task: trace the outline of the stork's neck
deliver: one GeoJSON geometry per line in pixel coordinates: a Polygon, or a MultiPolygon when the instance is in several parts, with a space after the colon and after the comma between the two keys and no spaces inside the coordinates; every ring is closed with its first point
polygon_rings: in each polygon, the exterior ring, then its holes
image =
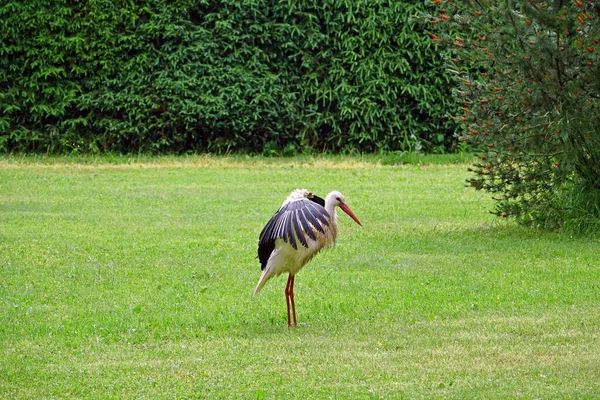
{"type": "Polygon", "coordinates": [[[331,218],[335,220],[337,216],[336,215],[336,207],[334,204],[335,200],[333,196],[327,196],[325,200],[325,209],[327,212],[331,217],[331,218]]]}

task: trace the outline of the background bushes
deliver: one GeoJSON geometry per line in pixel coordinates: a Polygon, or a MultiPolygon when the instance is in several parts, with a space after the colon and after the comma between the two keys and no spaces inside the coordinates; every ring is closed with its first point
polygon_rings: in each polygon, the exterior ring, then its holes
{"type": "Polygon", "coordinates": [[[438,50],[413,16],[424,10],[422,3],[377,0],[275,1],[271,0],[179,1],[103,1],[28,0],[8,2],[0,7],[1,40],[0,47],[0,151],[7,152],[210,152],[242,151],[270,153],[295,153],[306,149],[367,152],[424,149],[441,152],[453,146],[454,123],[445,116],[455,107],[450,95],[450,83],[438,50]]]}

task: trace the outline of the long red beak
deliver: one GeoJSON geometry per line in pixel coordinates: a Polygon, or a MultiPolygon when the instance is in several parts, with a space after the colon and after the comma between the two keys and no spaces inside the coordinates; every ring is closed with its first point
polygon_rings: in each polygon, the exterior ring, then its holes
{"type": "Polygon", "coordinates": [[[349,207],[344,203],[343,203],[338,206],[347,214],[358,224],[362,227],[363,226],[362,224],[349,207]]]}

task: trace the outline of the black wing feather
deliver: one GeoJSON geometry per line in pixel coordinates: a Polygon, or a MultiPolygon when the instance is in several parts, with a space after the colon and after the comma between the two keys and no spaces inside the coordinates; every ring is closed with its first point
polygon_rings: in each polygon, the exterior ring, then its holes
{"type": "Polygon", "coordinates": [[[305,211],[307,210],[299,210],[298,213],[298,217],[303,229],[306,233],[312,240],[316,240],[316,237],[312,227],[308,219],[307,214],[311,215],[305,211]]]}
{"type": "Polygon", "coordinates": [[[261,264],[261,271],[265,268],[268,260],[275,247],[275,241],[273,232],[277,223],[279,219],[279,210],[273,216],[267,223],[261,232],[259,237],[258,256],[259,260],[261,264]]]}
{"type": "Polygon", "coordinates": [[[283,237],[286,233],[286,223],[285,212],[281,212],[278,214],[280,214],[275,224],[275,228],[272,234],[272,237],[276,238],[283,237]]]}
{"type": "Polygon", "coordinates": [[[293,248],[297,250],[297,244],[294,235],[293,229],[294,229],[292,225],[293,214],[287,212],[285,220],[286,227],[283,235],[279,237],[284,238],[284,241],[288,242],[293,248]]]}
{"type": "Polygon", "coordinates": [[[325,200],[322,198],[313,194],[312,198],[309,198],[309,200],[313,201],[313,202],[318,204],[322,207],[325,207],[325,200]]]}
{"type": "Polygon", "coordinates": [[[307,203],[308,205],[307,210],[310,212],[320,221],[326,226],[329,226],[329,215],[326,210],[315,203],[307,203]]]}
{"type": "Polygon", "coordinates": [[[308,244],[304,235],[302,232],[302,228],[298,219],[298,217],[296,213],[292,216],[293,227],[297,237],[300,242],[304,247],[308,248],[308,244]]]}
{"type": "Polygon", "coordinates": [[[298,240],[303,247],[309,247],[303,231],[307,234],[310,239],[316,240],[314,229],[318,230],[320,233],[324,233],[324,226],[329,226],[329,215],[324,208],[325,203],[323,199],[314,195],[309,199],[294,200],[283,205],[271,218],[260,233],[258,247],[258,255],[261,265],[261,271],[265,268],[269,258],[275,247],[275,240],[281,239],[290,244],[294,249],[298,248],[298,240]]]}
{"type": "Polygon", "coordinates": [[[306,218],[311,225],[321,233],[324,233],[324,230],[322,226],[314,215],[314,214],[308,211],[305,211],[304,215],[305,213],[306,218]]]}
{"type": "Polygon", "coordinates": [[[269,258],[275,247],[275,241],[273,240],[271,241],[270,241],[259,244],[258,251],[258,257],[261,264],[261,270],[264,270],[266,268],[267,262],[269,258]]]}

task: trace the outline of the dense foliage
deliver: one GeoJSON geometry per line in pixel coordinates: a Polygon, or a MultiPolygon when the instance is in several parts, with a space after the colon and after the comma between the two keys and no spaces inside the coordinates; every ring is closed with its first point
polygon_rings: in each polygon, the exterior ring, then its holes
{"type": "Polygon", "coordinates": [[[323,1],[224,0],[128,1],[9,0],[0,5],[1,36],[0,47],[0,151],[53,152],[143,152],[229,151],[296,152],[306,148],[335,151],[382,151],[407,150],[424,145],[430,151],[445,151],[451,146],[455,124],[445,116],[451,107],[449,81],[436,45],[423,33],[425,29],[413,16],[424,9],[421,2],[333,0],[323,1]]]}
{"type": "Polygon", "coordinates": [[[493,0],[459,2],[434,0],[439,7],[438,14],[431,16],[430,25],[441,30],[430,34],[434,41],[447,43],[455,51],[450,66],[457,76],[458,86],[456,93],[461,105],[461,111],[456,117],[463,127],[463,139],[481,150],[480,161],[473,169],[474,175],[468,182],[474,187],[494,193],[497,199],[495,214],[506,217],[515,215],[520,221],[548,227],[569,226],[575,230],[598,230],[600,224],[600,1],[558,0],[537,1],[493,0]],[[450,29],[459,34],[446,35],[450,29]]]}

